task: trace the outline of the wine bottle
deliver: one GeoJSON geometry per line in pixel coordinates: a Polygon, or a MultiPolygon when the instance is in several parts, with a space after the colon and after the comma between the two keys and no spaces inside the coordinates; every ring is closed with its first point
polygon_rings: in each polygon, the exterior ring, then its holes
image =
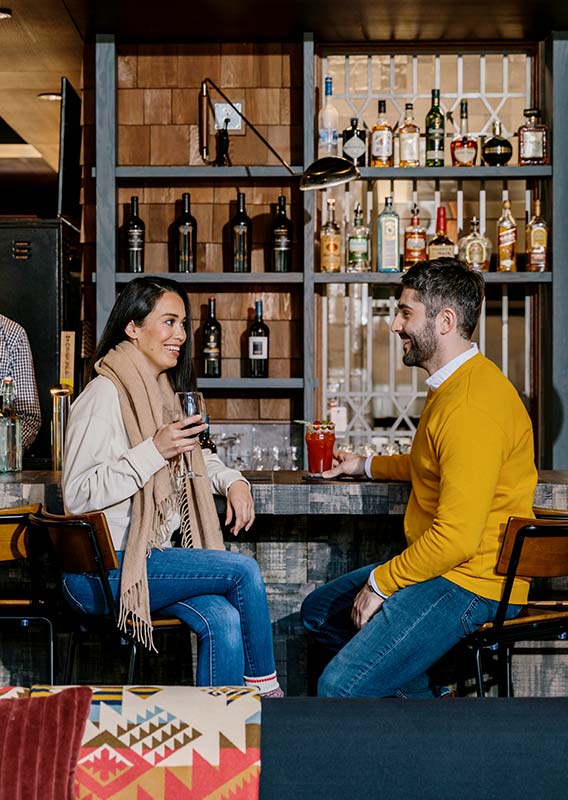
{"type": "Polygon", "coordinates": [[[262,301],[258,300],[255,303],[255,318],[248,330],[248,350],[249,372],[250,377],[255,378],[264,378],[268,377],[269,340],[269,330],[267,326],[263,321],[263,306],[262,301]]]}
{"type": "Polygon", "coordinates": [[[142,273],[144,269],[145,226],[145,224],[139,216],[139,202],[137,196],[131,196],[130,211],[126,224],[126,261],[127,271],[134,273],[142,273]]]}
{"type": "Polygon", "coordinates": [[[22,444],[21,421],[14,408],[14,387],[12,377],[5,377],[2,381],[1,397],[2,401],[2,409],[0,417],[0,472],[20,471],[22,467],[22,444]]]}
{"type": "Polygon", "coordinates": [[[205,420],[207,427],[199,436],[199,443],[202,449],[209,449],[213,453],[217,453],[217,447],[215,443],[211,438],[210,431],[210,420],[209,415],[206,415],[205,420]]]}
{"type": "Polygon", "coordinates": [[[208,301],[208,318],[204,324],[203,335],[204,377],[217,378],[221,378],[222,328],[216,317],[216,311],[215,306],[216,302],[214,297],[210,297],[208,301]]]}
{"type": "Polygon", "coordinates": [[[278,198],[278,207],[277,212],[272,229],[272,264],[274,272],[287,272],[291,271],[292,263],[292,250],[293,228],[292,222],[286,215],[286,197],[281,194],[278,198]]]}
{"type": "Polygon", "coordinates": [[[245,209],[245,196],[243,192],[238,192],[237,199],[237,211],[231,220],[231,240],[232,268],[233,272],[251,272],[252,226],[251,220],[247,215],[245,209]]]}
{"type": "Polygon", "coordinates": [[[190,273],[196,271],[197,260],[196,256],[197,240],[197,220],[191,215],[190,208],[190,193],[183,193],[182,198],[182,212],[175,222],[176,246],[175,271],[181,273],[190,273]]]}

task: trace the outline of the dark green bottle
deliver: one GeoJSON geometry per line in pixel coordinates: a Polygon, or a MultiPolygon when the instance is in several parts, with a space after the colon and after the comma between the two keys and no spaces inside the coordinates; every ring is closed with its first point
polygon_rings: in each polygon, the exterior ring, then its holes
{"type": "Polygon", "coordinates": [[[426,117],[425,123],[426,145],[426,167],[433,167],[444,166],[444,116],[440,108],[440,93],[439,89],[432,89],[432,105],[426,117]]]}

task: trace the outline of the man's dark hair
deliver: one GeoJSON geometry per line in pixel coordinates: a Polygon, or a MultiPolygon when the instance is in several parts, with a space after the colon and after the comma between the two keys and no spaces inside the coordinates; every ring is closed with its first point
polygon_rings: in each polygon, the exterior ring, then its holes
{"type": "Polygon", "coordinates": [[[471,339],[480,315],[484,293],[484,280],[481,273],[470,270],[461,262],[453,258],[440,258],[434,260],[417,262],[403,275],[401,280],[403,287],[415,290],[419,301],[424,304],[427,318],[435,318],[444,307],[451,307],[457,313],[457,326],[462,338],[471,339]]]}

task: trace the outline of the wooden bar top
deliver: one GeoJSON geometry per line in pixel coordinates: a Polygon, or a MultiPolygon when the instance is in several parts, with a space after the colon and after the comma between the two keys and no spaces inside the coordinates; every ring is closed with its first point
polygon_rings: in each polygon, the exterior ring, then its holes
{"type": "MultiPolygon", "coordinates": [[[[257,514],[281,515],[318,515],[322,514],[381,515],[403,515],[411,486],[406,482],[358,480],[344,478],[337,480],[310,479],[306,472],[267,471],[263,472],[244,472],[245,477],[251,482],[257,514]]],[[[5,508],[39,501],[54,512],[62,509],[60,481],[61,472],[36,470],[1,474],[0,479],[0,507],[5,508]]],[[[568,471],[541,471],[535,495],[535,505],[552,508],[568,509],[568,471]]]]}

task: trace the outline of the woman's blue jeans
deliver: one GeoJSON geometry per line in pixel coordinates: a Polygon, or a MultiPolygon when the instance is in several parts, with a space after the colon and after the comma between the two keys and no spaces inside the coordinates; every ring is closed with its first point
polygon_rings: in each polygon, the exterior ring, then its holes
{"type": "MultiPolygon", "coordinates": [[[[243,676],[259,677],[271,674],[275,671],[271,625],[264,584],[258,564],[253,558],[233,552],[182,548],[168,548],[162,551],[154,549],[146,562],[151,610],[174,616],[182,620],[198,636],[197,685],[243,685],[243,676]]],[[[106,613],[106,604],[99,578],[93,575],[66,573],[63,583],[65,597],[73,608],[87,614],[106,613]]],[[[120,596],[120,569],[108,571],[110,585],[117,604],[120,596]]],[[[124,553],[118,551],[117,555],[121,566],[124,553]]]]}
{"type": "MultiPolygon", "coordinates": [[[[304,625],[317,641],[336,654],[328,664],[319,679],[318,695],[332,697],[396,697],[430,698],[436,695],[431,687],[427,670],[464,637],[495,617],[498,602],[476,595],[441,577],[411,585],[396,592],[385,600],[381,608],[361,630],[357,630],[351,620],[351,611],[356,595],[366,583],[376,564],[353,571],[318,588],[305,598],[302,608],[304,625]]],[[[516,617],[522,606],[509,606],[508,617],[516,617]]]]}

